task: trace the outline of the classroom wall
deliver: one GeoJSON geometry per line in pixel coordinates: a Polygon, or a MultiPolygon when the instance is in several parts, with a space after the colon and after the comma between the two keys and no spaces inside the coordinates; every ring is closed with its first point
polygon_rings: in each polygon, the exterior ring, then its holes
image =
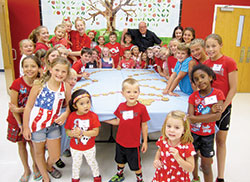
{"type": "MultiPolygon", "coordinates": [[[[17,52],[17,58],[14,62],[16,77],[18,77],[19,73],[19,67],[20,53],[18,43],[21,39],[27,38],[30,32],[36,27],[40,25],[39,0],[8,0],[9,12],[12,42],[13,47],[17,52]]],[[[244,6],[250,6],[250,0],[182,0],[182,7],[181,24],[183,27],[192,26],[196,31],[196,38],[204,38],[212,32],[212,27],[214,11],[214,5],[217,4],[238,5],[244,6]]]]}
{"type": "Polygon", "coordinates": [[[232,5],[250,6],[250,1],[248,0],[183,0],[182,10],[181,21],[181,25],[184,27],[193,27],[196,31],[196,37],[199,38],[204,38],[208,35],[212,33],[212,28],[214,13],[214,8],[215,4],[232,5]]]}

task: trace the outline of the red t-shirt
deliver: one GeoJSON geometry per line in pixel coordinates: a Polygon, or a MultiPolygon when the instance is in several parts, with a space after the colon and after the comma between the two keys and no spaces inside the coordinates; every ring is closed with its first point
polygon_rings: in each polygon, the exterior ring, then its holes
{"type": "Polygon", "coordinates": [[[115,44],[111,44],[110,42],[104,45],[106,46],[104,47],[108,47],[110,50],[111,56],[113,59],[115,68],[117,68],[121,54],[121,48],[120,43],[116,42],[115,44]]]}
{"type": "MultiPolygon", "coordinates": [[[[162,67],[161,68],[162,70],[163,66],[163,62],[165,61],[159,58],[155,57],[155,62],[157,65],[158,66],[162,67]]],[[[157,69],[157,71],[158,71],[158,70],[157,69]]]]}
{"type": "Polygon", "coordinates": [[[102,50],[103,49],[98,46],[100,45],[95,46],[95,49],[97,49],[99,53],[99,55],[97,56],[101,57],[102,50]]]}
{"type": "Polygon", "coordinates": [[[138,102],[135,106],[127,106],[126,102],[122,102],[118,107],[114,113],[120,120],[116,137],[116,142],[120,144],[122,146],[128,148],[134,148],[140,146],[141,126],[142,122],[146,122],[150,120],[150,118],[146,108],[144,105],[138,102]]]}
{"type": "Polygon", "coordinates": [[[51,38],[50,43],[52,43],[53,47],[58,44],[60,44],[66,47],[68,46],[68,43],[66,39],[64,38],[63,38],[59,40],[57,40],[55,36],[51,38]]]}
{"type": "Polygon", "coordinates": [[[72,30],[70,33],[70,38],[72,45],[71,47],[72,51],[79,51],[84,47],[90,48],[91,40],[84,32],[83,36],[80,36],[79,32],[77,31],[72,30]]]}
{"type": "MultiPolygon", "coordinates": [[[[78,74],[83,74],[81,73],[85,72],[85,66],[82,62],[80,58],[79,60],[75,62],[72,66],[72,67],[77,73],[78,74]]],[[[81,78],[80,77],[76,80],[79,81],[81,78]]]]}
{"type": "MultiPolygon", "coordinates": [[[[85,131],[91,130],[95,128],[97,128],[101,126],[98,116],[94,112],[90,111],[88,113],[83,115],[79,115],[75,112],[70,113],[70,114],[67,119],[65,126],[65,129],[67,129],[71,130],[76,127],[78,127],[85,131]]],[[[95,144],[95,137],[91,137],[83,136],[81,139],[71,138],[70,143],[70,147],[76,150],[84,151],[92,148],[95,144]]]]}
{"type": "MultiPolygon", "coordinates": [[[[170,154],[170,149],[171,145],[169,145],[168,141],[163,139],[161,136],[156,143],[157,147],[159,147],[161,152],[160,153],[160,161],[162,162],[162,166],[161,168],[157,168],[152,182],[159,182],[163,181],[170,182],[182,182],[180,181],[186,182],[190,182],[189,173],[181,167],[172,154],[170,154]]],[[[189,143],[185,144],[180,144],[174,147],[173,148],[177,149],[180,157],[185,160],[190,157],[195,155],[196,153],[194,147],[192,143],[189,143]]]]}
{"type": "Polygon", "coordinates": [[[40,42],[38,42],[37,41],[36,46],[34,53],[36,53],[37,50],[43,49],[47,51],[48,49],[49,51],[49,47],[45,44],[40,42]]]}
{"type": "Polygon", "coordinates": [[[127,61],[126,59],[122,59],[120,62],[119,66],[122,68],[126,69],[130,69],[134,68],[135,65],[135,61],[132,59],[131,59],[127,61]]]}
{"type": "Polygon", "coordinates": [[[234,72],[232,71],[237,71],[237,66],[235,61],[231,58],[223,55],[222,57],[215,61],[209,60],[211,59],[206,60],[203,64],[204,64],[212,68],[216,75],[216,80],[213,81],[212,87],[222,90],[223,93],[226,98],[229,90],[229,79],[228,77],[229,73],[234,72]]]}
{"type": "MultiPolygon", "coordinates": [[[[20,77],[13,81],[12,86],[11,84],[10,89],[15,91],[18,92],[18,107],[25,107],[26,105],[31,88],[29,85],[27,85],[23,79],[23,77],[20,77]]],[[[8,115],[7,120],[10,124],[15,125],[17,126],[18,124],[11,111],[9,109],[9,111],[8,115]]]]}
{"type": "Polygon", "coordinates": [[[123,46],[121,46],[121,56],[125,55],[124,54],[124,51],[127,50],[131,50],[131,48],[135,45],[131,44],[127,47],[123,46]]]}
{"type": "Polygon", "coordinates": [[[168,69],[169,71],[169,75],[171,75],[173,73],[175,65],[176,65],[177,59],[173,56],[169,56],[167,62],[168,69]]]}
{"type": "MultiPolygon", "coordinates": [[[[215,103],[212,104],[206,103],[206,99],[216,98],[218,102],[220,100],[225,100],[225,98],[223,93],[221,90],[214,88],[212,88],[212,92],[208,95],[204,97],[201,96],[198,91],[193,92],[189,97],[189,101],[188,102],[194,106],[194,115],[199,115],[206,114],[210,113],[211,109],[211,108],[215,103]]],[[[190,124],[190,126],[191,132],[192,132],[198,135],[206,136],[215,133],[215,122],[217,121],[212,121],[208,123],[200,123],[190,124]]]]}

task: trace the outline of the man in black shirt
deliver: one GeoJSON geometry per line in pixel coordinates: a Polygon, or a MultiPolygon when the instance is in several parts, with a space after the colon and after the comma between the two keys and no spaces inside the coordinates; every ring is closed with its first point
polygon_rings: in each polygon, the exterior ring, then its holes
{"type": "Polygon", "coordinates": [[[124,45],[124,43],[123,41],[125,33],[127,33],[127,32],[131,35],[133,44],[138,46],[140,51],[144,51],[143,52],[149,47],[155,46],[153,45],[156,44],[161,44],[162,42],[157,35],[153,32],[149,30],[147,30],[147,26],[145,22],[140,22],[139,25],[139,29],[124,29],[122,35],[121,40],[121,44],[124,45]]]}

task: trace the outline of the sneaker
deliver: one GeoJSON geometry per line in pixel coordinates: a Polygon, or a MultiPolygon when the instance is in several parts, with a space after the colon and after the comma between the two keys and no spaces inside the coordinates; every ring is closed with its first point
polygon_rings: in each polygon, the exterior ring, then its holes
{"type": "Polygon", "coordinates": [[[68,149],[64,151],[63,155],[66,157],[71,157],[71,153],[69,149],[68,149]]]}
{"type": "Polygon", "coordinates": [[[64,168],[65,167],[65,163],[61,160],[61,158],[56,162],[56,166],[59,168],[64,168]]]}
{"type": "Polygon", "coordinates": [[[116,174],[116,175],[112,177],[109,181],[110,182],[120,182],[124,181],[125,177],[123,176],[121,177],[116,174]]]}
{"type": "Polygon", "coordinates": [[[80,182],[80,179],[73,179],[72,177],[72,182],[80,182]]]}
{"type": "Polygon", "coordinates": [[[216,182],[224,182],[224,179],[218,180],[218,178],[216,178],[216,182]]]}
{"type": "Polygon", "coordinates": [[[94,182],[102,182],[101,176],[96,176],[98,177],[94,177],[94,182]]]}
{"type": "Polygon", "coordinates": [[[191,182],[200,182],[200,177],[198,177],[198,180],[193,179],[191,182]]]}

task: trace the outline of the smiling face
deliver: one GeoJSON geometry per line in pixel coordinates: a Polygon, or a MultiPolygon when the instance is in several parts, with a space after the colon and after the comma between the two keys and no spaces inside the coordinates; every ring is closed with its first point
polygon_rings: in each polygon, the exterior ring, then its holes
{"type": "Polygon", "coordinates": [[[98,40],[99,45],[104,45],[105,41],[104,37],[100,37],[98,40]]]}
{"type": "Polygon", "coordinates": [[[76,25],[76,30],[81,34],[79,35],[83,35],[85,32],[85,23],[84,25],[83,21],[80,20],[76,21],[75,27],[76,25]]]}
{"type": "Polygon", "coordinates": [[[25,41],[24,43],[23,41],[21,48],[20,47],[21,54],[28,55],[26,56],[31,55],[32,55],[34,50],[34,47],[32,42],[30,41],[25,41]]]}
{"type": "Polygon", "coordinates": [[[33,79],[37,77],[39,69],[39,68],[37,64],[33,59],[29,58],[28,58],[23,61],[23,65],[22,66],[24,75],[28,77],[29,78],[33,79]]]}
{"type": "Polygon", "coordinates": [[[77,112],[76,110],[77,114],[81,115],[86,114],[90,111],[91,107],[91,101],[89,97],[87,96],[81,98],[76,102],[75,106],[77,110],[77,112]]]}
{"type": "Polygon", "coordinates": [[[182,30],[181,29],[177,29],[175,32],[175,38],[179,40],[183,39],[182,38],[182,30]]]}
{"type": "Polygon", "coordinates": [[[89,39],[90,38],[93,42],[93,40],[95,37],[95,36],[94,32],[88,32],[89,39]]]}
{"type": "Polygon", "coordinates": [[[59,27],[55,30],[54,34],[55,33],[56,38],[60,40],[60,39],[64,38],[65,34],[65,29],[60,27],[59,27]]]}
{"type": "Polygon", "coordinates": [[[108,48],[104,47],[102,51],[103,57],[109,57],[110,52],[108,48]]]}
{"type": "Polygon", "coordinates": [[[190,43],[194,38],[194,37],[191,31],[187,30],[186,29],[183,35],[183,39],[186,44],[190,43]]]}
{"type": "Polygon", "coordinates": [[[131,44],[132,40],[131,36],[127,35],[125,35],[125,43],[129,44],[130,42],[131,44]]]}
{"type": "Polygon", "coordinates": [[[125,86],[124,84],[124,89],[122,90],[122,94],[125,98],[127,102],[128,107],[129,106],[133,106],[137,104],[137,100],[139,96],[140,92],[139,89],[139,85],[137,84],[133,84],[133,85],[128,83],[127,82],[125,86]]]}
{"type": "Polygon", "coordinates": [[[47,29],[47,28],[44,27],[40,29],[38,34],[38,38],[37,36],[39,42],[41,42],[45,43],[49,42],[49,33],[47,29]]]}
{"type": "Polygon", "coordinates": [[[154,55],[153,50],[147,50],[147,55],[149,59],[152,59],[154,55]]]}
{"type": "Polygon", "coordinates": [[[72,23],[67,21],[65,24],[65,31],[69,33],[72,29],[72,23]]]}
{"type": "Polygon", "coordinates": [[[221,52],[222,45],[219,44],[218,41],[212,38],[210,38],[206,40],[205,46],[205,50],[208,56],[211,60],[216,60],[222,55],[221,52]]]}
{"type": "Polygon", "coordinates": [[[138,56],[139,54],[139,48],[138,47],[134,47],[132,50],[132,52],[134,56],[138,56]]]}
{"type": "Polygon", "coordinates": [[[171,41],[169,44],[169,49],[170,49],[172,54],[175,55],[177,51],[177,47],[179,43],[176,41],[171,41]]]}
{"type": "Polygon", "coordinates": [[[193,73],[193,79],[195,84],[200,90],[201,94],[205,94],[206,95],[210,93],[211,91],[211,85],[212,77],[210,76],[204,71],[200,69],[199,69],[193,73]]]}
{"type": "Polygon", "coordinates": [[[139,30],[142,35],[145,35],[147,31],[147,26],[145,22],[140,22],[139,25],[139,30]]]}
{"type": "Polygon", "coordinates": [[[205,54],[204,48],[199,44],[195,44],[190,47],[190,48],[192,56],[197,60],[203,59],[202,58],[205,54]]]}
{"type": "Polygon", "coordinates": [[[48,57],[48,62],[51,63],[52,63],[52,62],[55,58],[59,57],[60,53],[59,55],[59,51],[56,50],[52,52],[51,53],[48,57]]]}
{"type": "Polygon", "coordinates": [[[153,50],[154,56],[158,58],[160,57],[160,53],[159,55],[160,51],[160,48],[155,47],[153,50]]]}
{"type": "Polygon", "coordinates": [[[147,58],[147,53],[145,51],[143,54],[142,52],[141,59],[142,60],[146,62],[147,58]]]}
{"type": "Polygon", "coordinates": [[[81,56],[82,63],[84,63],[84,64],[89,62],[91,58],[91,54],[87,53],[85,53],[82,55],[81,56]]]}
{"type": "Polygon", "coordinates": [[[124,57],[127,61],[128,60],[131,58],[131,51],[127,50],[124,52],[124,57]]]}
{"type": "Polygon", "coordinates": [[[115,43],[117,38],[116,35],[110,35],[109,37],[110,43],[114,44],[115,43]]]}
{"type": "Polygon", "coordinates": [[[172,145],[173,144],[177,144],[179,143],[181,138],[184,133],[184,129],[183,122],[181,119],[176,119],[172,117],[171,117],[166,121],[167,123],[166,122],[165,134],[167,138],[168,138],[172,145]]]}
{"type": "Polygon", "coordinates": [[[177,48],[177,52],[176,57],[177,58],[179,62],[183,62],[187,57],[188,59],[188,54],[186,50],[178,50],[177,48]]]}
{"type": "Polygon", "coordinates": [[[51,68],[49,69],[51,74],[51,78],[58,82],[62,82],[63,81],[67,78],[68,74],[68,65],[64,64],[58,64],[60,63],[56,64],[51,68]]]}

